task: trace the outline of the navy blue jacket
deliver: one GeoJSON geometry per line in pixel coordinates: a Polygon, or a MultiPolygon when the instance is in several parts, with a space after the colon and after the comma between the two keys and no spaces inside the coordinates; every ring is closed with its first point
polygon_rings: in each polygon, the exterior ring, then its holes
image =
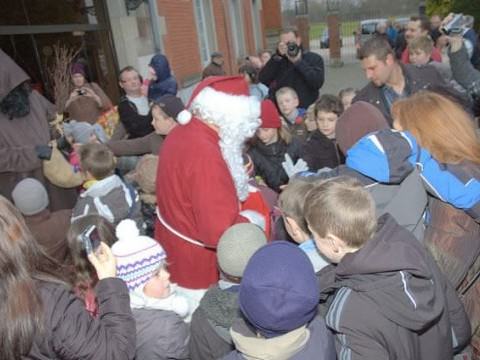
{"type": "Polygon", "coordinates": [[[149,65],[154,69],[157,77],[157,79],[149,84],[148,93],[148,97],[150,101],[157,101],[161,96],[169,94],[176,96],[177,92],[177,84],[176,80],[171,73],[170,67],[167,58],[161,54],[156,54],[151,60],[149,65]]]}

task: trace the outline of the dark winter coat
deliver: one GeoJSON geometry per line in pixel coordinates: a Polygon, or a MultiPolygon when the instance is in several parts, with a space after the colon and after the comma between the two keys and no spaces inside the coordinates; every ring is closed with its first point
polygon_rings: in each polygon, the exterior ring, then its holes
{"type": "Polygon", "coordinates": [[[149,65],[155,70],[156,75],[157,79],[150,82],[148,89],[148,97],[150,101],[156,101],[164,95],[170,94],[175,96],[177,93],[177,82],[171,73],[170,67],[167,58],[161,54],[156,54],[151,60],[149,65]]]}
{"type": "Polygon", "coordinates": [[[68,246],[66,238],[69,227],[70,229],[71,210],[61,210],[54,212],[50,212],[47,208],[45,210],[37,214],[30,216],[25,216],[25,221],[30,231],[49,256],[57,260],[60,264],[64,263],[67,253],[68,246]]]}
{"type": "Polygon", "coordinates": [[[310,171],[316,171],[325,167],[331,168],[332,169],[341,164],[342,160],[338,149],[335,140],[330,139],[328,138],[318,130],[315,130],[311,136],[303,146],[302,157],[307,163],[310,171]]]}
{"type": "MultiPolygon", "coordinates": [[[[147,115],[140,115],[135,104],[129,100],[127,96],[123,96],[120,100],[118,106],[119,119],[130,140],[148,135],[154,131],[152,124],[152,116],[150,111],[147,115]]],[[[120,140],[125,136],[125,132],[121,133],[121,128],[119,131],[116,128],[111,140],[120,140]]]]}
{"type": "MultiPolygon", "coordinates": [[[[310,360],[314,359],[331,360],[336,359],[336,355],[332,337],[332,335],[328,330],[323,319],[319,316],[316,316],[307,326],[309,333],[309,338],[306,343],[291,356],[287,359],[295,360],[310,360]]],[[[232,330],[241,334],[245,337],[257,338],[258,342],[257,341],[258,348],[254,349],[256,354],[262,353],[262,342],[266,344],[270,341],[277,338],[268,339],[258,339],[257,334],[251,330],[251,327],[247,326],[243,319],[238,319],[233,325],[232,330]]],[[[226,356],[221,359],[225,360],[245,360],[245,358],[238,349],[231,352],[226,356]]],[[[284,354],[279,353],[277,354],[269,354],[260,358],[268,360],[281,359],[286,359],[284,354]]]]}
{"type": "Polygon", "coordinates": [[[270,87],[269,97],[274,100],[276,91],[285,86],[293,88],[296,92],[299,98],[299,107],[306,109],[311,104],[318,98],[320,89],[324,82],[325,73],[323,60],[321,56],[312,52],[304,52],[302,56],[301,60],[294,64],[286,57],[280,56],[277,54],[272,57],[262,69],[259,74],[259,81],[270,87]]]}
{"type": "Polygon", "coordinates": [[[81,194],[73,210],[72,217],[72,222],[81,217],[91,214],[97,214],[102,216],[116,226],[121,220],[129,218],[137,222],[138,228],[143,228],[143,222],[141,212],[141,203],[138,194],[131,184],[124,183],[118,175],[112,175],[95,183],[81,194]]]}
{"type": "Polygon", "coordinates": [[[294,164],[301,156],[301,145],[296,139],[292,139],[292,141],[287,145],[282,139],[270,145],[265,145],[259,140],[251,147],[248,153],[253,161],[254,165],[255,174],[261,177],[270,188],[278,192],[281,185],[287,184],[289,179],[281,163],[285,161],[285,154],[289,154],[294,164]]]}
{"type": "Polygon", "coordinates": [[[463,45],[460,50],[456,52],[448,51],[452,73],[454,80],[458,82],[462,87],[466,89],[469,95],[480,103],[480,71],[474,68],[470,62],[466,48],[463,45]]]}
{"type": "Polygon", "coordinates": [[[136,326],[130,309],[128,289],[122,280],[115,278],[108,278],[99,281],[95,290],[99,305],[99,318],[93,318],[85,309],[84,303],[62,285],[44,282],[39,282],[39,292],[44,306],[43,315],[44,334],[35,337],[33,346],[28,355],[21,359],[43,360],[52,359],[87,359],[110,360],[133,359],[135,354],[135,332],[131,330],[136,326]]]}
{"type": "Polygon", "coordinates": [[[337,353],[341,359],[399,359],[406,360],[439,359],[452,360],[454,349],[460,350],[470,341],[470,325],[463,307],[455,291],[424,247],[407,231],[398,225],[389,214],[380,217],[377,233],[357,251],[346,255],[337,266],[329,266],[320,272],[320,283],[324,298],[333,298],[325,318],[328,327],[335,332],[337,353]]]}
{"type": "MultiPolygon", "coordinates": [[[[421,90],[425,90],[434,87],[446,87],[446,84],[438,72],[432,67],[419,67],[412,65],[399,64],[405,78],[405,90],[407,95],[411,95],[421,90]]],[[[391,126],[392,126],[393,122],[388,104],[383,94],[382,87],[378,87],[371,82],[369,82],[355,97],[352,102],[361,101],[369,102],[375,106],[380,110],[391,126]]]]}
{"type": "Polygon", "coordinates": [[[192,317],[190,328],[191,334],[189,347],[191,360],[215,360],[224,356],[234,349],[234,347],[229,330],[235,319],[239,316],[238,293],[239,286],[233,286],[227,289],[221,289],[216,285],[207,291],[201,301],[199,306],[195,311],[192,317]]]}
{"type": "Polygon", "coordinates": [[[137,335],[135,360],[153,360],[190,359],[188,347],[189,333],[188,325],[173,311],[168,311],[148,309],[133,309],[132,311],[136,326],[136,335],[137,335]]]}

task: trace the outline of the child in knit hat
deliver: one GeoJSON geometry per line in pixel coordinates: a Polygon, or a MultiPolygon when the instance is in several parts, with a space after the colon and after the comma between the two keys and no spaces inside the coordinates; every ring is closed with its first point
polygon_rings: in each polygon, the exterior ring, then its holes
{"type": "Polygon", "coordinates": [[[284,241],[275,241],[257,250],[250,259],[244,272],[239,292],[239,304],[242,316],[233,323],[230,332],[236,349],[222,359],[269,359],[282,360],[293,359],[298,360],[303,359],[307,360],[314,359],[335,360],[336,356],[332,334],[328,330],[323,319],[317,313],[320,289],[312,266],[307,256],[294,244],[284,241]]]}
{"type": "Polygon", "coordinates": [[[117,276],[125,281],[129,290],[132,312],[136,322],[137,341],[136,360],[171,359],[189,359],[188,349],[189,331],[188,326],[182,319],[189,315],[189,309],[187,300],[176,293],[176,285],[169,282],[170,275],[167,269],[167,255],[158,242],[148,236],[141,236],[135,222],[129,218],[120,222],[115,230],[118,240],[112,247],[112,251],[117,261],[117,276]]]}
{"type": "Polygon", "coordinates": [[[314,268],[315,274],[330,263],[319,253],[317,248],[308,228],[304,215],[304,207],[308,192],[316,185],[301,178],[293,178],[279,196],[279,206],[281,210],[284,226],[289,236],[297,243],[299,247],[309,258],[314,268]]]}
{"type": "Polygon", "coordinates": [[[108,139],[102,127],[97,124],[92,125],[92,124],[85,122],[78,122],[75,120],[70,120],[72,121],[63,124],[64,134],[65,138],[71,146],[71,150],[68,155],[69,162],[73,167],[75,172],[80,171],[80,159],[78,153],[79,146],[87,143],[96,142],[105,143],[108,139]]]}
{"type": "Polygon", "coordinates": [[[217,248],[217,258],[221,276],[218,284],[210,288],[201,300],[199,306],[192,315],[190,346],[190,356],[192,360],[217,359],[227,354],[234,349],[229,330],[234,320],[239,314],[238,297],[239,285],[246,266],[252,255],[261,247],[267,243],[265,233],[256,225],[249,223],[235,224],[227,229],[220,238],[217,248]]]}
{"type": "Polygon", "coordinates": [[[50,212],[49,208],[49,199],[47,191],[45,187],[41,182],[34,178],[26,178],[17,183],[11,194],[14,204],[20,211],[24,217],[26,224],[37,241],[42,246],[46,253],[63,264],[67,253],[66,235],[70,225],[71,210],[67,209],[50,212]]]}
{"type": "Polygon", "coordinates": [[[281,186],[288,183],[289,176],[282,165],[288,155],[292,162],[295,163],[299,160],[301,153],[301,146],[297,139],[293,138],[286,128],[282,127],[280,116],[274,104],[271,100],[264,100],[261,104],[261,126],[256,133],[256,138],[248,153],[253,161],[256,175],[261,177],[266,184],[273,190],[278,192],[281,186]]]}

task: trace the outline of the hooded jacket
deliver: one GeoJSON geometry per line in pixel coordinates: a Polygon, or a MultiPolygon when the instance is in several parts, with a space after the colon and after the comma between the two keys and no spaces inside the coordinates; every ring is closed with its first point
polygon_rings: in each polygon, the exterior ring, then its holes
{"type": "Polygon", "coordinates": [[[157,77],[155,81],[150,82],[148,90],[148,97],[150,101],[157,101],[161,96],[169,94],[176,96],[177,92],[177,84],[176,80],[171,73],[170,67],[167,58],[161,54],[156,54],[151,60],[149,65],[154,69],[157,77]]]}
{"type": "Polygon", "coordinates": [[[336,267],[330,266],[320,273],[321,294],[324,299],[333,298],[325,318],[328,327],[335,332],[338,359],[385,359],[420,360],[425,359],[452,360],[454,350],[460,350],[469,343],[470,335],[470,324],[463,307],[453,288],[443,275],[430,255],[413,237],[410,233],[398,225],[390,215],[386,214],[379,219],[377,233],[356,252],[347,254],[336,267]]]}

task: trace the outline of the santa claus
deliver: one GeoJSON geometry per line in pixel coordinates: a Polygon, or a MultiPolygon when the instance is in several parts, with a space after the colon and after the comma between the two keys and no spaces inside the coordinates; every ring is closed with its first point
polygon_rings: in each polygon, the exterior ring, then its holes
{"type": "Polygon", "coordinates": [[[158,203],[155,237],[165,249],[169,258],[169,268],[172,280],[184,288],[193,289],[205,289],[218,281],[218,273],[216,261],[216,245],[221,235],[227,228],[236,223],[254,221],[251,213],[240,212],[240,202],[246,199],[249,193],[248,176],[243,165],[242,151],[246,140],[252,137],[260,124],[260,102],[249,95],[248,85],[242,76],[232,77],[210,77],[202,81],[194,90],[186,110],[177,117],[178,122],[183,125],[175,128],[167,137],[160,152],[156,186],[157,205],[158,203]]]}

